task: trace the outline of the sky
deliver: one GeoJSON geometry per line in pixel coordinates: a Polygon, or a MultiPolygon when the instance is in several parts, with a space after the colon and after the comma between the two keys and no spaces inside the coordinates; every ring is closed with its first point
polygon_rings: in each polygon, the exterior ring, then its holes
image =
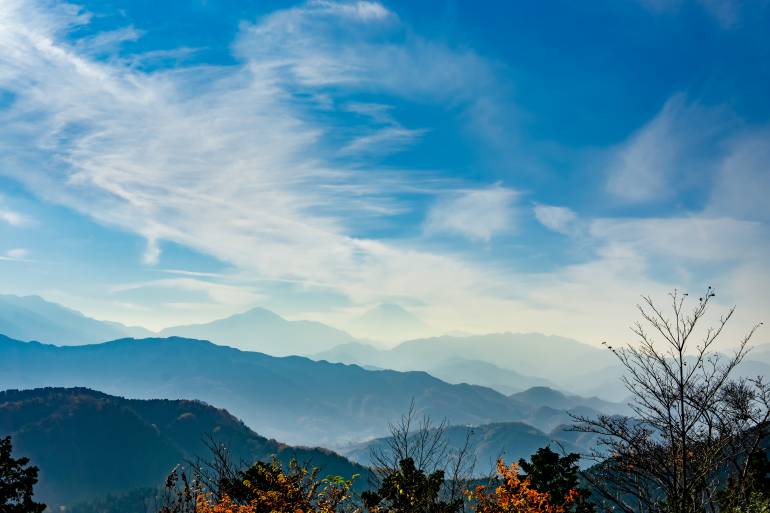
{"type": "Polygon", "coordinates": [[[540,332],[573,337],[591,343],[627,337],[641,293],[664,302],[674,288],[696,295],[710,285],[717,289],[717,312],[736,304],[735,329],[770,320],[770,37],[770,3],[763,0],[624,0],[515,2],[403,1],[83,1],[0,0],[0,293],[41,295],[95,317],[157,329],[176,324],[208,321],[260,305],[292,319],[315,319],[346,329],[363,312],[381,303],[399,304],[438,332],[540,332]]]}

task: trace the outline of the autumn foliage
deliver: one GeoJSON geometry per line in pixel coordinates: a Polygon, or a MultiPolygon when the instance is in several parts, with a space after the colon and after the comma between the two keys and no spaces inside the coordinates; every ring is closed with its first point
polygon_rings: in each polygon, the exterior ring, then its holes
{"type": "Polygon", "coordinates": [[[352,481],[337,477],[317,478],[317,469],[309,470],[292,461],[285,470],[276,459],[269,463],[259,462],[245,471],[240,472],[236,482],[221,482],[227,490],[217,498],[212,494],[200,494],[196,497],[195,513],[337,513],[350,498],[350,489],[352,481]]]}
{"type": "Polygon", "coordinates": [[[575,489],[568,490],[565,497],[555,501],[548,492],[540,492],[533,488],[528,477],[522,478],[519,474],[519,467],[515,463],[507,467],[502,460],[498,460],[497,467],[499,485],[492,490],[487,486],[478,486],[472,491],[468,491],[467,495],[476,513],[565,513],[566,507],[573,503],[577,497],[578,493],[575,489]]]}
{"type": "Polygon", "coordinates": [[[197,498],[196,513],[256,513],[256,509],[254,505],[250,504],[246,505],[235,504],[230,497],[226,496],[223,497],[218,501],[207,498],[202,495],[197,498]]]}

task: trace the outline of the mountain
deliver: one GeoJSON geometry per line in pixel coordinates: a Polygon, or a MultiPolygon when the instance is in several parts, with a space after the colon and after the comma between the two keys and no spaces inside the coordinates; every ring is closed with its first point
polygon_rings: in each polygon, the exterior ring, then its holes
{"type": "Polygon", "coordinates": [[[426,365],[426,371],[438,378],[451,383],[466,383],[490,387],[504,394],[511,394],[535,386],[551,387],[556,386],[552,381],[544,378],[524,375],[512,370],[502,368],[487,362],[457,358],[450,358],[439,363],[426,365]]]}
{"type": "Polygon", "coordinates": [[[539,333],[501,333],[487,335],[463,337],[437,337],[407,341],[389,351],[390,358],[402,361],[419,362],[429,361],[439,354],[486,362],[524,374],[547,377],[560,384],[581,373],[615,363],[615,358],[610,352],[568,338],[544,335],[539,333]]]}
{"type": "Polygon", "coordinates": [[[0,388],[33,388],[43,386],[85,386],[109,393],[137,398],[197,399],[226,408],[258,432],[290,443],[333,446],[385,435],[388,422],[399,417],[414,399],[418,414],[427,414],[436,419],[446,418],[454,424],[483,424],[492,422],[522,420],[530,407],[488,388],[464,384],[448,384],[423,372],[369,371],[358,366],[318,362],[302,357],[276,357],[214,345],[209,342],[179,338],[134,340],[126,339],[94,345],[59,347],[37,343],[25,343],[0,336],[0,388]]]}
{"type": "MultiPolygon", "coordinates": [[[[556,451],[562,451],[582,453],[587,449],[578,445],[571,440],[556,438],[527,424],[519,422],[506,422],[472,426],[449,426],[445,428],[444,436],[450,450],[455,453],[462,448],[468,436],[470,453],[475,460],[474,476],[488,476],[494,471],[496,459],[502,458],[507,462],[518,462],[519,457],[527,459],[541,447],[550,446],[556,451]]],[[[372,451],[381,451],[387,449],[389,438],[383,437],[341,449],[342,454],[363,465],[372,465],[372,451]]]]}
{"type": "Polygon", "coordinates": [[[623,403],[606,401],[596,397],[585,397],[574,395],[568,395],[548,387],[542,386],[537,386],[518,393],[512,394],[510,397],[515,400],[528,404],[534,407],[548,407],[561,410],[569,410],[577,408],[587,408],[607,414],[619,414],[630,415],[631,413],[627,405],[623,403]]]}
{"type": "Polygon", "coordinates": [[[0,392],[0,434],[11,435],[15,453],[27,456],[40,468],[40,481],[36,489],[36,497],[49,505],[51,512],[74,502],[93,499],[104,495],[125,493],[136,488],[161,486],[166,476],[175,465],[209,455],[203,440],[209,435],[227,447],[234,461],[255,462],[277,455],[284,461],[293,458],[321,468],[325,474],[349,476],[364,470],[340,456],[324,449],[294,448],[257,435],[229,413],[198,401],[130,400],[83,388],[47,388],[24,391],[12,390],[0,392]]]}
{"type": "Polygon", "coordinates": [[[152,333],[139,327],[130,327],[117,323],[97,320],[87,317],[76,311],[45,300],[38,296],[26,296],[0,295],[0,333],[19,340],[39,340],[62,345],[95,343],[130,336],[148,336],[152,333]]]}
{"type": "Polygon", "coordinates": [[[424,370],[444,379],[451,373],[467,382],[492,387],[504,393],[508,393],[535,386],[547,386],[583,393],[591,389],[593,395],[608,398],[607,394],[622,387],[618,377],[613,377],[617,382],[603,392],[594,390],[593,385],[599,382],[609,369],[619,369],[616,359],[609,351],[584,344],[572,339],[535,333],[501,333],[460,337],[447,336],[410,340],[388,350],[380,350],[364,344],[346,344],[315,355],[314,358],[401,370],[424,370]]]}
{"type": "Polygon", "coordinates": [[[315,360],[323,360],[335,363],[366,365],[368,364],[375,365],[376,362],[383,362],[387,360],[388,351],[375,347],[372,345],[360,342],[350,342],[335,346],[329,349],[314,354],[309,357],[315,360]]]}
{"type": "Polygon", "coordinates": [[[338,363],[356,364],[366,367],[384,368],[379,366],[385,364],[397,370],[422,370],[444,381],[455,384],[466,383],[489,387],[506,395],[535,386],[557,386],[551,381],[544,378],[524,375],[509,369],[504,369],[487,362],[454,357],[443,358],[439,356],[431,360],[419,363],[401,362],[395,361],[390,352],[359,342],[354,342],[337,346],[329,350],[315,354],[310,358],[338,363]],[[377,364],[371,364],[367,362],[377,362],[377,364]]]}
{"type": "Polygon", "coordinates": [[[432,330],[416,316],[397,304],[385,303],[376,306],[353,320],[350,326],[353,332],[370,339],[395,342],[413,338],[428,336],[432,330]]]}
{"type": "Polygon", "coordinates": [[[189,338],[209,340],[215,343],[252,351],[259,351],[276,356],[297,355],[307,355],[342,344],[354,341],[352,336],[344,332],[318,322],[310,321],[289,321],[270,311],[262,308],[255,308],[242,313],[208,323],[173,327],[162,330],[158,336],[165,337],[175,336],[189,338]]]}

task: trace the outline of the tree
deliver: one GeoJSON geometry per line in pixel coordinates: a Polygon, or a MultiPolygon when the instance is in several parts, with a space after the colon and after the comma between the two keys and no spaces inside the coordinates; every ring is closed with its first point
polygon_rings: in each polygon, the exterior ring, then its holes
{"type": "Polygon", "coordinates": [[[720,512],[738,512],[761,511],[761,503],[767,509],[767,513],[770,513],[770,461],[768,461],[767,453],[763,447],[749,455],[746,467],[747,471],[745,479],[741,480],[731,477],[728,481],[726,487],[718,493],[717,498],[720,512]]]}
{"type": "Polygon", "coordinates": [[[422,475],[441,475],[438,497],[448,504],[463,504],[466,483],[473,474],[475,462],[471,449],[471,430],[468,430],[462,445],[455,450],[450,449],[446,436],[447,420],[435,424],[427,414],[417,421],[414,401],[412,401],[407,412],[397,422],[389,424],[390,437],[386,439],[385,446],[381,448],[374,446],[371,452],[371,459],[373,463],[372,487],[377,488],[388,478],[403,471],[403,462],[410,460],[419,473],[409,474],[414,477],[422,475]]]}
{"type": "Polygon", "coordinates": [[[257,462],[246,468],[236,466],[232,464],[224,447],[211,441],[211,447],[214,457],[203,465],[199,461],[192,469],[193,480],[188,479],[185,470],[179,467],[175,468],[166,480],[165,495],[162,506],[158,509],[159,513],[271,513],[275,512],[306,513],[340,513],[346,509],[351,499],[351,489],[354,477],[348,480],[338,476],[319,478],[317,468],[309,469],[291,460],[285,468],[278,459],[274,458],[269,462],[257,462]]]}
{"type": "Polygon", "coordinates": [[[429,473],[417,468],[412,458],[406,458],[401,461],[397,470],[389,473],[382,481],[377,491],[367,491],[362,494],[364,504],[368,510],[374,513],[455,513],[461,510],[463,505],[462,499],[451,499],[444,501],[438,497],[445,479],[443,470],[439,470],[429,473]]]}
{"type": "Polygon", "coordinates": [[[628,513],[653,512],[689,513],[717,510],[717,492],[724,487],[725,476],[731,476],[741,488],[747,476],[748,455],[754,452],[768,432],[770,389],[761,377],[753,380],[732,379],[731,375],[747,354],[749,341],[759,325],[755,326],[737,342],[734,352],[726,357],[714,351],[714,345],[736,309],[731,308],[711,327],[702,329],[703,320],[715,294],[711,287],[691,306],[687,295],[675,291],[670,295],[672,312],[670,317],[647,296],[638,307],[642,319],[631,328],[638,342],[617,348],[608,345],[625,369],[624,383],[631,395],[632,417],[610,416],[604,415],[597,418],[579,418],[575,430],[599,434],[599,445],[593,456],[601,463],[586,475],[598,493],[620,510],[628,513]]]}
{"type": "Polygon", "coordinates": [[[592,513],[596,510],[590,500],[590,491],[579,486],[578,479],[579,468],[577,463],[580,457],[577,453],[572,453],[562,457],[547,447],[543,447],[530,457],[531,461],[519,460],[519,465],[529,483],[533,489],[539,492],[549,493],[553,504],[562,506],[567,513],[592,513]],[[569,505],[567,501],[568,496],[570,500],[569,505]]]}
{"type": "Polygon", "coordinates": [[[46,508],[45,504],[33,502],[33,487],[37,483],[39,469],[34,466],[28,466],[30,460],[24,457],[17,459],[12,458],[12,446],[10,436],[0,439],[0,513],[42,513],[46,508]]]}
{"type": "Polygon", "coordinates": [[[563,496],[541,491],[534,488],[530,477],[522,478],[519,474],[519,468],[515,463],[507,467],[502,460],[498,460],[497,465],[498,474],[496,487],[491,491],[489,486],[479,485],[472,491],[466,493],[476,513],[566,513],[577,497],[578,492],[573,489],[567,489],[563,496]]]}

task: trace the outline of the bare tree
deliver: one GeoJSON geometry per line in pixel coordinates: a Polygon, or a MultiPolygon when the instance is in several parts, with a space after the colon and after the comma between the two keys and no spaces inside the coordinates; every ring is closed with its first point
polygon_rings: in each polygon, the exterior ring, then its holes
{"type": "Polygon", "coordinates": [[[745,472],[746,456],[755,450],[767,432],[770,390],[761,377],[754,380],[734,380],[731,376],[749,350],[749,342],[759,325],[755,326],[738,341],[732,355],[724,356],[714,350],[714,345],[736,309],[731,308],[714,326],[698,330],[715,294],[710,286],[690,309],[687,294],[670,293],[672,316],[667,315],[647,296],[638,307],[642,319],[631,328],[639,341],[619,348],[608,346],[618,358],[625,371],[623,381],[631,396],[632,417],[602,415],[597,418],[579,418],[574,430],[599,434],[597,447],[592,456],[601,463],[585,474],[599,494],[626,513],[651,512],[690,513],[716,510],[716,493],[724,484],[725,475],[740,475],[745,472]]]}
{"type": "MultiPolygon", "coordinates": [[[[427,415],[423,415],[418,420],[414,401],[412,401],[407,412],[397,421],[388,425],[390,436],[386,438],[383,446],[373,446],[370,457],[373,465],[373,478],[378,481],[399,470],[400,462],[410,457],[414,462],[416,468],[430,474],[441,470],[445,477],[443,496],[449,500],[462,499],[464,495],[465,485],[473,475],[476,461],[472,445],[472,429],[467,429],[462,443],[455,447],[451,447],[447,435],[448,425],[446,419],[436,423],[427,415]]],[[[376,487],[377,483],[371,483],[376,487]]]]}

